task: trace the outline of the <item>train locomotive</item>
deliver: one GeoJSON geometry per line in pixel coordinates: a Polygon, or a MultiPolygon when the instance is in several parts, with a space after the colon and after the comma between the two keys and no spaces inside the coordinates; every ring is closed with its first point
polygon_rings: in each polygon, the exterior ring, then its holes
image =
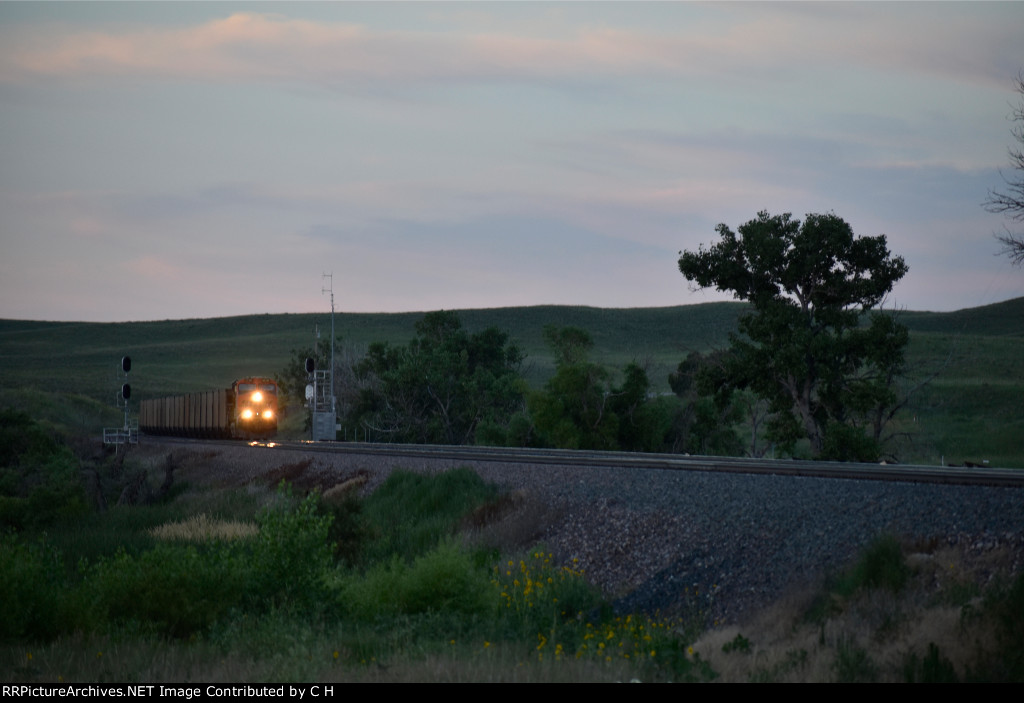
{"type": "Polygon", "coordinates": [[[277,385],[271,378],[249,377],[235,381],[229,389],[192,393],[164,398],[143,400],[140,405],[138,429],[147,434],[210,438],[267,439],[276,435],[278,418],[277,385]]]}

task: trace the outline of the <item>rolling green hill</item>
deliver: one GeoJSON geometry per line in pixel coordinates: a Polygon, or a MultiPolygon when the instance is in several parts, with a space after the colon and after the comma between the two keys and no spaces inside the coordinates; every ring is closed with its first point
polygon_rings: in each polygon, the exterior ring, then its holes
{"type": "MultiPolygon", "coordinates": [[[[293,350],[313,345],[315,326],[329,336],[329,314],[287,314],[145,322],[95,323],[0,320],[0,404],[30,407],[47,404],[33,401],[32,396],[74,395],[80,424],[91,425],[86,417],[112,404],[118,387],[119,359],[126,354],[133,358],[133,399],[228,386],[236,378],[248,375],[274,375],[285,366],[293,350]]],[[[935,374],[929,386],[914,391],[901,423],[909,436],[901,441],[899,455],[902,459],[934,463],[990,460],[999,465],[1024,466],[1024,298],[950,313],[902,312],[900,320],[911,329],[909,388],[935,374]]],[[[507,332],[527,355],[523,373],[532,386],[539,387],[553,371],[553,359],[542,338],[545,325],[574,325],[587,329],[595,339],[594,359],[617,371],[632,359],[648,365],[650,377],[660,391],[668,391],[667,375],[689,351],[723,347],[745,305],[738,303],[711,303],[702,305],[631,309],[543,306],[458,311],[465,326],[471,332],[494,326],[507,332]]],[[[372,341],[407,342],[423,313],[373,314],[341,313],[335,316],[336,333],[358,354],[372,341]]],[[[96,426],[111,422],[109,417],[96,419],[96,426]]]]}

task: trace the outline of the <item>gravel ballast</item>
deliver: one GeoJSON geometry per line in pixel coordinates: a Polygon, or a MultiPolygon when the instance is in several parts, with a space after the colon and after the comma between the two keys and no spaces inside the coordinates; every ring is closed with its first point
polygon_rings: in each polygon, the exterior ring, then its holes
{"type": "MultiPolygon", "coordinates": [[[[1024,493],[1022,489],[702,472],[471,462],[458,462],[476,470],[481,477],[523,497],[523,506],[538,518],[535,535],[559,561],[580,568],[624,611],[700,614],[709,623],[737,622],[767,605],[788,590],[815,585],[826,574],[848,564],[856,552],[881,533],[892,533],[905,542],[922,546],[953,545],[978,553],[1004,548],[1018,561],[1008,566],[1016,571],[1024,546],[1024,493]]],[[[434,473],[453,467],[450,460],[316,453],[238,445],[185,449],[151,440],[141,453],[156,456],[172,451],[191,458],[181,460],[183,476],[229,486],[264,482],[280,473],[280,468],[312,459],[302,478],[326,489],[362,471],[370,475],[364,491],[371,491],[395,468],[434,473]]]]}

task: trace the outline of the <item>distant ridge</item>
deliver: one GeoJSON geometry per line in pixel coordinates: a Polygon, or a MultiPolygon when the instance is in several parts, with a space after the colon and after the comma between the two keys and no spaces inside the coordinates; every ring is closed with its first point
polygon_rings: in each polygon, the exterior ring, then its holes
{"type": "MultiPolygon", "coordinates": [[[[0,320],[0,401],[31,409],[49,403],[69,410],[84,426],[95,413],[88,407],[113,407],[121,355],[133,356],[133,399],[225,387],[238,377],[279,374],[298,350],[313,346],[316,326],[324,339],[330,333],[330,313],[261,314],[219,318],[113,323],[0,320]]],[[[907,358],[911,385],[938,372],[933,384],[917,391],[905,412],[908,447],[898,456],[927,463],[991,460],[1002,466],[1024,466],[1024,354],[1024,297],[1004,302],[951,312],[897,312],[911,332],[907,358]]],[[[545,325],[573,325],[587,329],[596,340],[592,358],[616,374],[634,359],[646,367],[655,390],[668,392],[667,377],[688,353],[725,346],[746,306],[733,301],[653,308],[604,308],[552,305],[456,310],[469,332],[494,326],[508,333],[526,355],[522,373],[529,384],[539,389],[554,371],[554,360],[542,337],[545,325]]],[[[348,353],[361,354],[371,341],[406,344],[424,312],[398,313],[338,313],[335,326],[348,353]]]]}

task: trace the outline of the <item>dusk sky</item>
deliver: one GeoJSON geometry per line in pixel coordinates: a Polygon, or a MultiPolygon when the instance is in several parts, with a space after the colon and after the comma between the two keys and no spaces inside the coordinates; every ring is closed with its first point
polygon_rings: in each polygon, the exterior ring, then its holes
{"type": "Polygon", "coordinates": [[[714,242],[719,221],[735,228],[759,212],[835,212],[861,235],[884,235],[910,267],[885,306],[921,310],[954,310],[1024,296],[1024,273],[997,254],[1005,220],[980,206],[1008,168],[1014,80],[1024,66],[1024,2],[984,3],[433,3],[0,3],[0,318],[114,321],[329,310],[320,274],[331,273],[340,311],[402,311],[551,304],[615,307],[668,306],[731,299],[713,291],[693,291],[677,269],[678,251],[714,242]]]}

